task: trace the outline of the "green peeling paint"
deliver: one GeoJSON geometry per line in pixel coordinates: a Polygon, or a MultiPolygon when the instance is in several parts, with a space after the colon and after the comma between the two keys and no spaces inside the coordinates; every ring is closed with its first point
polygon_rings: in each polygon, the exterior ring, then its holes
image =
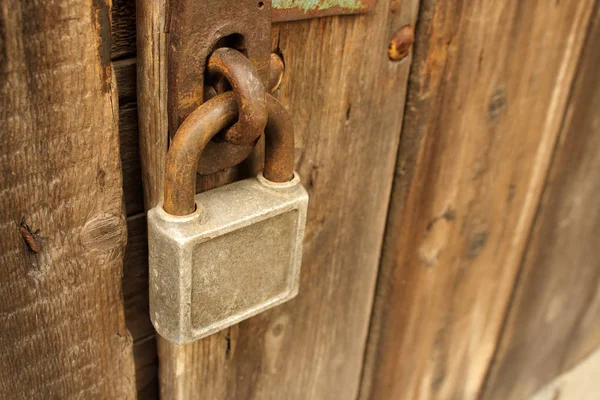
{"type": "Polygon", "coordinates": [[[297,8],[305,10],[323,10],[338,6],[347,9],[359,9],[364,7],[362,0],[272,0],[272,7],[278,9],[284,9],[297,8]]]}

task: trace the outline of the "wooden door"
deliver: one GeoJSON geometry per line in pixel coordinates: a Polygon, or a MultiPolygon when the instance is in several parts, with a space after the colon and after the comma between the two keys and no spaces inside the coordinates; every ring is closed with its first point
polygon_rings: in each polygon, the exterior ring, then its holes
{"type": "MultiPolygon", "coordinates": [[[[524,399],[549,380],[572,367],[600,345],[600,264],[594,251],[600,241],[599,187],[598,58],[600,3],[595,0],[532,1],[378,0],[368,12],[274,23],[271,48],[285,60],[285,75],[276,96],[291,113],[296,132],[295,165],[310,198],[299,296],[294,300],[191,345],[177,346],[157,336],[148,317],[148,272],[145,210],[155,205],[161,193],[168,139],[166,106],[167,88],[168,2],[144,0],[5,0],[0,3],[0,223],[4,234],[0,242],[0,399],[86,398],[193,399],[524,399]]],[[[197,181],[201,191],[235,180],[244,172],[233,168],[197,181]]],[[[346,2],[320,1],[322,7],[334,5],[346,2]]]]}

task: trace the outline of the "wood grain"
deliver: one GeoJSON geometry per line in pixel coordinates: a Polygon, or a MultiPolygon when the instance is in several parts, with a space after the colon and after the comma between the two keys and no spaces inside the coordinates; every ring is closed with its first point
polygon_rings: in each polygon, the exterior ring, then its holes
{"type": "Polygon", "coordinates": [[[539,201],[594,1],[563,0],[559,2],[527,1],[456,1],[422,0],[420,9],[414,61],[410,79],[408,99],[375,304],[360,399],[477,399],[496,345],[529,232],[539,201]]]}
{"type": "Polygon", "coordinates": [[[166,154],[169,142],[168,121],[166,112],[167,90],[167,80],[166,73],[167,69],[166,4],[166,0],[151,1],[147,0],[137,0],[136,5],[137,47],[137,87],[139,134],[141,166],[144,195],[144,202],[147,210],[153,207],[160,201],[163,186],[166,154]]]}
{"type": "Polygon", "coordinates": [[[110,60],[110,2],[99,0],[84,2],[71,0],[59,1],[8,0],[0,3],[0,119],[4,128],[0,143],[0,224],[4,237],[0,243],[0,316],[3,325],[0,331],[0,398],[16,399],[81,398],[111,398],[130,399],[135,397],[133,353],[132,340],[125,326],[121,288],[122,269],[126,235],[118,136],[118,102],[110,60]],[[35,254],[25,243],[19,228],[22,219],[31,227],[40,250],[35,254]]]}
{"type": "Polygon", "coordinates": [[[512,399],[525,398],[554,377],[566,371],[600,345],[600,259],[597,254],[600,241],[600,136],[600,52],[600,9],[597,5],[590,32],[580,62],[570,100],[540,207],[537,214],[506,323],[484,393],[483,399],[512,399]]]}
{"type": "MultiPolygon", "coordinates": [[[[195,344],[178,347],[159,339],[161,398],[257,399],[352,398],[357,394],[373,293],[400,129],[410,57],[396,64],[387,59],[388,41],[394,31],[402,25],[415,23],[416,2],[406,3],[400,12],[391,13],[388,1],[382,0],[373,14],[357,17],[336,17],[278,25],[274,31],[274,45],[284,56],[286,71],[279,98],[292,113],[296,132],[297,169],[311,196],[300,292],[299,296],[289,303],[195,344]]],[[[142,156],[146,206],[153,206],[161,194],[166,136],[164,106],[164,75],[164,15],[157,5],[138,0],[138,56],[138,78],[142,156]]],[[[203,187],[212,186],[215,182],[204,183],[203,187]]]]}

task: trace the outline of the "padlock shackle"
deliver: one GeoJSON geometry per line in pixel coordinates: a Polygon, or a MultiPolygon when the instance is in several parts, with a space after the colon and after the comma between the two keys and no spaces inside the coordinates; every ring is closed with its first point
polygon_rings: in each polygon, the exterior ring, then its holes
{"type": "Polygon", "coordinates": [[[195,212],[196,173],[199,157],[210,140],[220,131],[231,125],[236,119],[238,109],[234,93],[226,92],[211,99],[204,103],[190,114],[181,125],[174,136],[167,154],[165,177],[163,209],[169,214],[183,216],[195,212]]]}
{"type": "Polygon", "coordinates": [[[291,117],[285,108],[276,98],[267,93],[267,108],[269,117],[265,130],[265,163],[263,172],[263,176],[268,180],[274,182],[286,182],[292,179],[294,174],[294,161],[295,137],[291,117]]]}
{"type": "MultiPolygon", "coordinates": [[[[184,121],[175,134],[167,155],[165,177],[163,208],[168,214],[182,216],[192,214],[196,208],[195,202],[196,172],[200,155],[210,140],[220,131],[231,125],[236,119],[238,111],[237,103],[233,92],[226,92],[207,101],[191,113],[184,121]]],[[[294,132],[289,115],[281,103],[271,95],[267,94],[267,107],[269,116],[265,132],[265,167],[262,175],[268,180],[275,182],[286,182],[293,178],[294,166],[294,132]]]]}

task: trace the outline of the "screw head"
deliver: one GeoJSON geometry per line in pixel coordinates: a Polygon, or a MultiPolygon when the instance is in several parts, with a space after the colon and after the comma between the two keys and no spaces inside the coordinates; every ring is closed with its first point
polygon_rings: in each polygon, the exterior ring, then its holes
{"type": "Polygon", "coordinates": [[[397,30],[392,37],[388,49],[388,55],[391,61],[399,61],[405,58],[409,53],[411,49],[414,42],[414,28],[410,25],[405,25],[397,30]]]}

